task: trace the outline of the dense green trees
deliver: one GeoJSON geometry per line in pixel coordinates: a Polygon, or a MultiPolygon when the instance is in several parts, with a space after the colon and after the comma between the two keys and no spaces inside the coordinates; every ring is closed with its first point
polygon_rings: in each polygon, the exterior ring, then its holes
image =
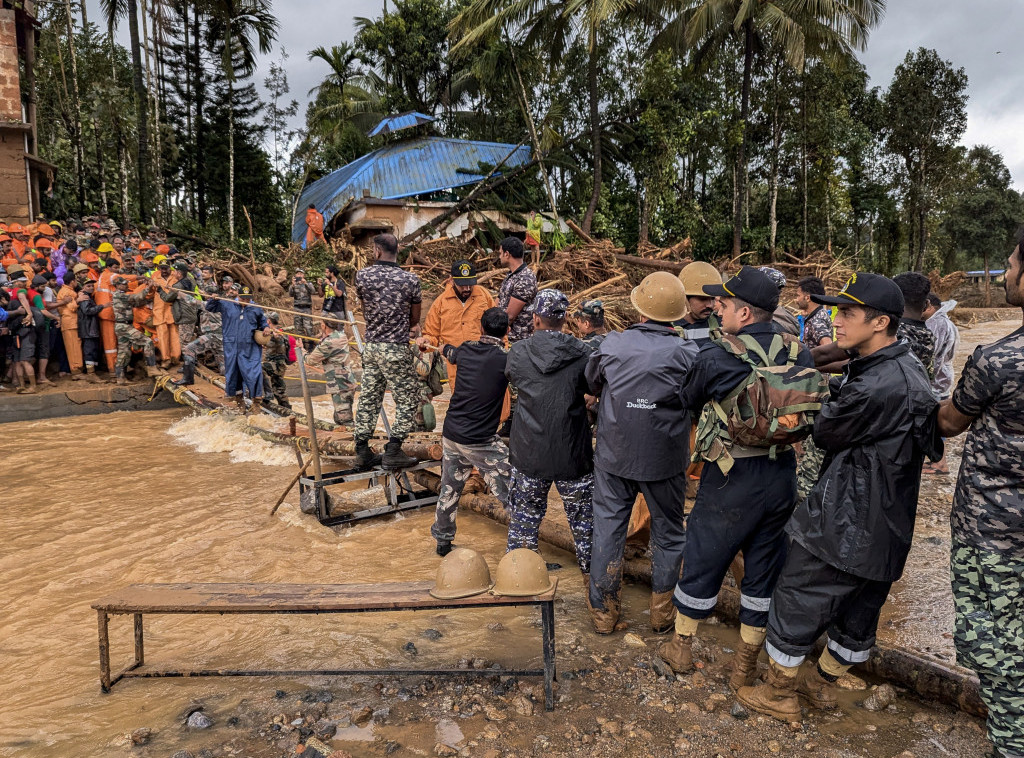
{"type": "Polygon", "coordinates": [[[282,50],[258,94],[252,79],[256,56],[271,50],[278,24],[269,0],[103,0],[108,20],[129,27],[127,50],[85,19],[80,0],[42,4],[39,67],[40,151],[61,169],[49,210],[56,215],[103,211],[125,219],[143,218],[209,237],[234,237],[237,207],[248,208],[259,237],[286,240],[301,187],[395,137],[367,138],[366,133],[383,114],[421,110],[437,120],[424,130],[456,137],[530,144],[541,158],[538,169],[480,200],[515,214],[542,207],[578,219],[586,229],[629,247],[692,239],[696,256],[778,260],[825,248],[877,270],[979,267],[1000,260],[1024,208],[1001,156],[989,147],[961,145],[966,126],[966,74],[933,50],[910,51],[886,89],[873,87],[856,55],[881,17],[881,0],[391,0],[375,18],[355,19],[353,41],[297,52],[321,66],[322,78],[303,107],[289,97],[287,55],[282,50]]]}

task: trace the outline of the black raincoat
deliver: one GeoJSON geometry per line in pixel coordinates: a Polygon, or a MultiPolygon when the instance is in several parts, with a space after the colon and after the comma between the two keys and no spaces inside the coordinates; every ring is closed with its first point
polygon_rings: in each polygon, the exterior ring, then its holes
{"type": "Polygon", "coordinates": [[[510,464],[528,476],[546,480],[574,480],[593,471],[593,453],[591,432],[584,396],[588,389],[584,372],[592,350],[578,339],[566,333],[543,330],[524,340],[514,343],[509,350],[505,374],[518,393],[518,400],[512,423],[510,439],[510,464]]]}
{"type": "Polygon", "coordinates": [[[913,535],[924,456],[938,461],[943,451],[936,423],[937,403],[922,365],[904,343],[895,343],[870,355],[850,361],[843,376],[832,380],[830,400],[825,403],[815,424],[813,439],[827,453],[821,477],[805,501],[797,507],[786,530],[792,538],[820,559],[854,576],[877,581],[896,581],[901,577],[913,535]]]}

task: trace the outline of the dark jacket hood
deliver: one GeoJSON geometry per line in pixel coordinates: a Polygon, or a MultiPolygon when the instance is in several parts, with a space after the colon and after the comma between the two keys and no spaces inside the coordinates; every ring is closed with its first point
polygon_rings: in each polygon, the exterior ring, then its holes
{"type": "Polygon", "coordinates": [[[567,333],[546,330],[535,332],[533,336],[525,341],[525,351],[532,366],[540,374],[552,374],[585,356],[589,356],[591,351],[584,343],[567,333]]]}

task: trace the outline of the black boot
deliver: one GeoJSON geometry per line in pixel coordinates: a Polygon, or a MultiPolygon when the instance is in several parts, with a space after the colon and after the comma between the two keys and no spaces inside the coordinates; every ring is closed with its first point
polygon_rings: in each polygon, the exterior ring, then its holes
{"type": "Polygon", "coordinates": [[[176,386],[189,386],[195,384],[195,364],[186,360],[183,365],[182,370],[182,377],[178,380],[171,382],[176,386]]]}
{"type": "Polygon", "coordinates": [[[387,444],[382,460],[382,467],[386,469],[399,469],[412,467],[419,463],[418,459],[405,455],[402,449],[403,440],[392,437],[387,444]]]}
{"type": "Polygon", "coordinates": [[[444,541],[438,540],[436,543],[436,551],[437,555],[443,557],[448,555],[452,551],[453,547],[452,543],[449,541],[444,541]]]}
{"type": "Polygon", "coordinates": [[[382,460],[381,456],[374,453],[370,447],[368,440],[362,440],[356,439],[356,468],[361,469],[368,469],[380,466],[382,460]]]}

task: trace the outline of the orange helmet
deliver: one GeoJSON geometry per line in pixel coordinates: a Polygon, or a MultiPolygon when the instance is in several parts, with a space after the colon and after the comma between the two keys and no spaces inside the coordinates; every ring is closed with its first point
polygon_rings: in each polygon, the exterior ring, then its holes
{"type": "Polygon", "coordinates": [[[52,241],[46,237],[40,237],[35,240],[34,247],[39,248],[44,248],[53,249],[54,246],[52,241]]]}
{"type": "Polygon", "coordinates": [[[50,225],[44,223],[40,223],[38,226],[38,234],[48,237],[52,237],[56,234],[50,225]]]}
{"type": "Polygon", "coordinates": [[[12,239],[8,234],[4,233],[5,234],[0,234],[0,243],[5,242],[12,241],[12,239]]]}
{"type": "Polygon", "coordinates": [[[82,262],[87,263],[94,263],[99,261],[99,256],[94,252],[88,250],[81,253],[79,257],[82,262]]]}
{"type": "Polygon", "coordinates": [[[140,251],[148,250],[152,250],[153,248],[152,244],[147,241],[142,241],[139,246],[140,251]]]}
{"type": "Polygon", "coordinates": [[[8,231],[12,234],[25,234],[25,227],[18,223],[13,223],[8,226],[8,231]]]}
{"type": "Polygon", "coordinates": [[[169,255],[171,251],[169,245],[165,244],[161,244],[156,247],[157,254],[169,255]]]}

